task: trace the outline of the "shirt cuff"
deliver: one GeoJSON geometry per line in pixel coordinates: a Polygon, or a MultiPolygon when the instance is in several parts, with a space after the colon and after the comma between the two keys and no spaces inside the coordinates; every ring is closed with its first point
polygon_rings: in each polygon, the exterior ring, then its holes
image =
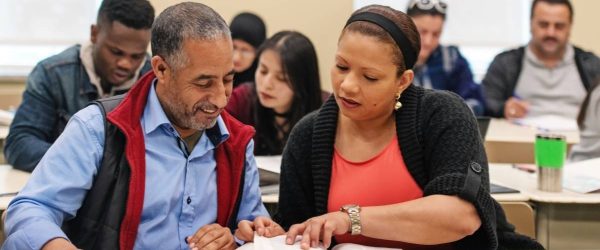
{"type": "Polygon", "coordinates": [[[29,225],[16,232],[7,239],[6,243],[16,247],[14,249],[41,249],[46,243],[52,239],[57,238],[63,238],[68,240],[68,238],[64,232],[55,224],[51,222],[47,221],[38,221],[29,225]]]}
{"type": "Polygon", "coordinates": [[[234,235],[233,237],[235,242],[238,246],[241,246],[245,244],[246,242],[239,239],[234,235]]]}

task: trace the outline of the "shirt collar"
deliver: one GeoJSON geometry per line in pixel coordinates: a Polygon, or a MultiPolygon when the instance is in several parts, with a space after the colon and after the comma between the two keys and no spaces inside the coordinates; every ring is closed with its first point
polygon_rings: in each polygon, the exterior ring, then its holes
{"type": "Polygon", "coordinates": [[[114,96],[115,92],[120,93],[121,91],[130,89],[135,83],[138,79],[139,74],[145,63],[141,63],[139,67],[136,70],[133,77],[120,86],[116,86],[111,89],[111,93],[104,93],[104,92],[101,86],[101,78],[96,74],[95,67],[93,61],[93,57],[92,53],[93,49],[93,44],[89,41],[85,41],[81,46],[80,50],[79,57],[89,77],[90,81],[96,88],[100,97],[114,96]]]}
{"type": "MultiPolygon", "coordinates": [[[[154,79],[152,83],[142,118],[142,124],[144,128],[145,134],[149,134],[161,127],[168,131],[174,135],[179,136],[167,117],[160,103],[156,94],[155,85],[158,79],[154,79]]],[[[223,142],[229,138],[229,132],[223,120],[221,115],[218,115],[216,125],[211,128],[207,129],[205,134],[215,146],[223,142]]]]}
{"type": "MultiPolygon", "coordinates": [[[[575,62],[574,59],[574,49],[572,45],[571,44],[567,44],[565,52],[562,59],[561,60],[556,66],[557,67],[561,67],[575,62]]],[[[531,45],[530,45],[526,47],[525,54],[526,60],[537,67],[545,67],[544,63],[535,55],[531,48],[531,45]]]]}

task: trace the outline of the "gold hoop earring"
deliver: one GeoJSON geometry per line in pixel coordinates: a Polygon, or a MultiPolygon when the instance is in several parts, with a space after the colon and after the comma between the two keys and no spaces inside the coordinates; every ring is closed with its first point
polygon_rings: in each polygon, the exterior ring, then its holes
{"type": "Polygon", "coordinates": [[[394,107],[394,111],[395,109],[396,111],[400,109],[402,106],[402,102],[401,104],[400,99],[401,95],[399,93],[396,98],[396,102],[394,107]]]}

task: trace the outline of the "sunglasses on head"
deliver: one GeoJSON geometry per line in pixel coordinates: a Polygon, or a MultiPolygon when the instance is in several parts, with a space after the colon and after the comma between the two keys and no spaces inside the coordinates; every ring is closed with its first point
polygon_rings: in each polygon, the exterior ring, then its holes
{"type": "Polygon", "coordinates": [[[438,12],[444,14],[446,14],[447,4],[441,0],[412,0],[409,5],[409,9],[416,9],[426,11],[434,9],[438,12]]]}

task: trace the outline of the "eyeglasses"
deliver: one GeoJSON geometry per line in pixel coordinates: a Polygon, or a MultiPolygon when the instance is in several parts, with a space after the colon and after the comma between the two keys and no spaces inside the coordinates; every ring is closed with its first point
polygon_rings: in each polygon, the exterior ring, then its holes
{"type": "Polygon", "coordinates": [[[441,0],[412,0],[410,4],[409,5],[409,9],[415,9],[423,10],[425,11],[434,9],[439,12],[443,14],[446,14],[447,4],[441,0]]]}

